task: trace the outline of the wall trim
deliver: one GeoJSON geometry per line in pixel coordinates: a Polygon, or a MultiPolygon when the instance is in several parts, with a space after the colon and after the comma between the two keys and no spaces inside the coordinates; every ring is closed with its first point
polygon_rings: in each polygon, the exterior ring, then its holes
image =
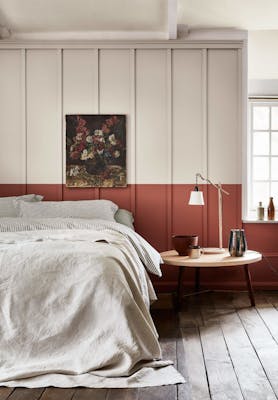
{"type": "Polygon", "coordinates": [[[6,40],[0,40],[0,49],[57,49],[61,48],[68,49],[122,49],[126,48],[141,49],[160,49],[179,48],[183,49],[206,48],[231,49],[238,49],[244,47],[244,40],[169,40],[165,41],[161,40],[157,41],[152,41],[148,40],[142,41],[92,41],[88,40],[74,41],[54,41],[56,40],[48,41],[32,41],[26,40],[22,41],[6,40]]]}

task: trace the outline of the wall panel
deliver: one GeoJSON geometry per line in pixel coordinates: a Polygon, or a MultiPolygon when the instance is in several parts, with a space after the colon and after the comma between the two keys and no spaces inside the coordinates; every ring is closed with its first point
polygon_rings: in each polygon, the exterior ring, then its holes
{"type": "Polygon", "coordinates": [[[62,184],[62,142],[61,119],[61,87],[60,52],[56,50],[27,50],[26,71],[27,121],[27,184],[62,184]]]}
{"type": "Polygon", "coordinates": [[[0,133],[1,137],[0,154],[0,184],[25,184],[26,180],[26,163],[25,140],[25,54],[24,50],[0,50],[0,133]]]}
{"type": "Polygon", "coordinates": [[[241,133],[239,130],[238,120],[239,86],[238,65],[238,51],[233,49],[225,50],[215,50],[209,49],[208,52],[208,118],[208,173],[211,179],[217,181],[234,184],[241,183],[241,133]]]}
{"type": "Polygon", "coordinates": [[[98,113],[98,73],[97,50],[79,49],[75,49],[73,50],[63,50],[63,108],[64,114],[85,114],[98,113]]]}
{"type": "Polygon", "coordinates": [[[168,183],[169,172],[168,141],[167,116],[168,111],[167,104],[167,50],[137,50],[136,53],[136,172],[136,183],[151,184],[168,183]]]}
{"type": "Polygon", "coordinates": [[[206,66],[203,60],[203,50],[173,50],[172,66],[173,86],[172,92],[173,98],[173,182],[177,184],[182,183],[189,183],[193,181],[197,172],[204,173],[206,170],[206,150],[204,147],[205,138],[204,123],[205,125],[203,110],[204,104],[206,101],[206,92],[204,89],[205,83],[203,72],[206,66]]]}

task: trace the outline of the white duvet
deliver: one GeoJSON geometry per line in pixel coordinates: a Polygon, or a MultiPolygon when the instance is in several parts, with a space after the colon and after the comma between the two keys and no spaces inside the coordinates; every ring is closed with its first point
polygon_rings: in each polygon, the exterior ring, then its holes
{"type": "Polygon", "coordinates": [[[123,233],[119,223],[110,228],[99,220],[97,229],[83,229],[43,230],[0,233],[0,386],[10,386],[41,387],[46,386],[69,387],[77,386],[96,387],[135,387],[177,383],[185,381],[171,365],[171,361],[162,361],[156,330],[149,312],[149,301],[153,294],[152,286],[140,259],[148,254],[154,265],[157,261],[157,254],[149,252],[139,238],[135,247],[136,235],[131,233],[133,240],[129,239],[129,229],[125,228],[123,233]]]}

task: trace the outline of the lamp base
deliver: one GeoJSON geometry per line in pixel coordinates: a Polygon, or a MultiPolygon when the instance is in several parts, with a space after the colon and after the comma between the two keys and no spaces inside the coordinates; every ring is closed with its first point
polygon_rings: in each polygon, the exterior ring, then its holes
{"type": "Polygon", "coordinates": [[[203,253],[206,254],[221,254],[225,253],[225,249],[223,248],[211,247],[207,247],[209,248],[203,248],[203,253]]]}

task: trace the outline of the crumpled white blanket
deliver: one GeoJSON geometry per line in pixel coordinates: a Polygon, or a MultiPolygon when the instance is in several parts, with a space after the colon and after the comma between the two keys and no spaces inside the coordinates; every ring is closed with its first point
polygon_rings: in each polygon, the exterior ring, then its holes
{"type": "Polygon", "coordinates": [[[84,230],[1,233],[0,244],[0,386],[9,386],[40,387],[44,386],[71,387],[77,386],[96,387],[137,387],[179,383],[184,382],[183,378],[172,366],[170,361],[162,361],[160,348],[155,328],[148,309],[149,301],[150,285],[143,266],[136,251],[127,238],[116,232],[84,230]]]}

